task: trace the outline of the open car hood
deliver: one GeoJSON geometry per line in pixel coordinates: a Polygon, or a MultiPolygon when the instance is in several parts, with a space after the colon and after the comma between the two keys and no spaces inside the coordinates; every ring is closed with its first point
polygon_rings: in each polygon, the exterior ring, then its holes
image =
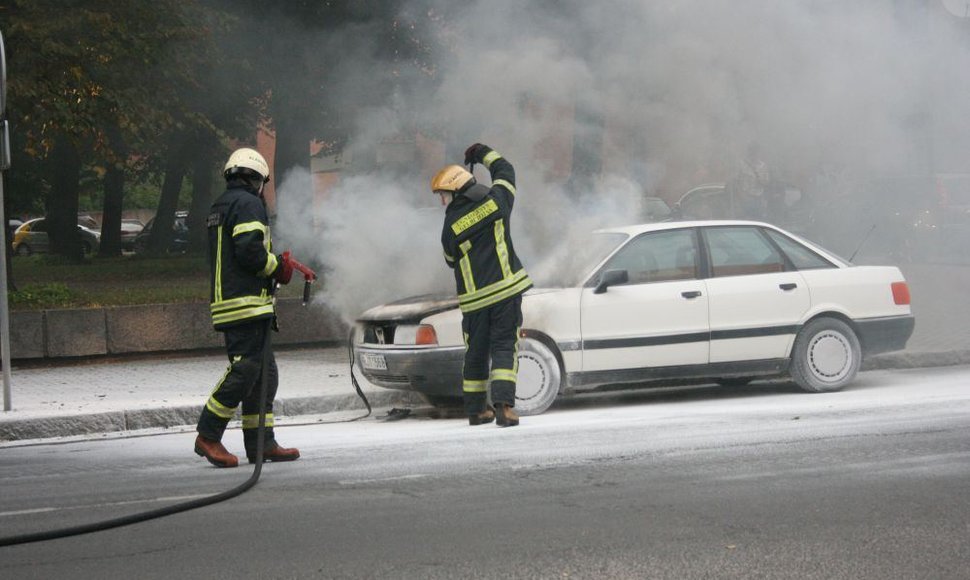
{"type": "Polygon", "coordinates": [[[411,297],[374,307],[367,310],[358,317],[357,321],[361,322],[372,321],[394,321],[398,322],[411,321],[417,321],[430,315],[453,309],[458,307],[458,300],[454,295],[436,294],[426,294],[411,297]]]}

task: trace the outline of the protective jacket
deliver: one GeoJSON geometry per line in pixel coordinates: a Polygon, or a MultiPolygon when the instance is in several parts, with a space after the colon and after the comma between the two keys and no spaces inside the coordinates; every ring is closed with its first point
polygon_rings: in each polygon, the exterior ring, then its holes
{"type": "Polygon", "coordinates": [[[243,188],[230,187],[213,203],[206,221],[209,240],[209,256],[211,280],[210,309],[215,330],[221,330],[244,323],[267,319],[274,316],[272,275],[278,266],[278,259],[273,253],[266,209],[262,199],[243,188]]]}
{"type": "MultiPolygon", "coordinates": [[[[473,312],[493,305],[523,293],[531,287],[532,283],[514,250],[510,234],[510,219],[515,197],[515,176],[513,166],[496,152],[482,145],[479,161],[489,169],[493,186],[485,191],[472,191],[456,194],[447,208],[442,235],[442,242],[446,263],[454,270],[460,309],[464,313],[473,312]]],[[[474,184],[472,188],[487,189],[482,185],[474,184]]]]}

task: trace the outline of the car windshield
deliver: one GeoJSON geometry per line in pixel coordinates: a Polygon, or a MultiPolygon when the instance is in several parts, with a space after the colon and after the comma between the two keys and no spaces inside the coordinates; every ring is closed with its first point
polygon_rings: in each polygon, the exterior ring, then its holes
{"type": "Polygon", "coordinates": [[[596,232],[586,236],[580,236],[562,245],[552,254],[535,267],[529,269],[530,276],[538,287],[556,288],[577,286],[599,264],[628,238],[628,234],[613,232],[596,232]]]}

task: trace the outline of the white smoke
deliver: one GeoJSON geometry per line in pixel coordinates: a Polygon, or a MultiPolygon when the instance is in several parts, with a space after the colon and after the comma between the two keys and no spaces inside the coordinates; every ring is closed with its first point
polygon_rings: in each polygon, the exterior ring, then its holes
{"type": "MultiPolygon", "coordinates": [[[[445,52],[435,55],[437,87],[433,95],[395,94],[386,104],[360,116],[349,150],[367,148],[382,140],[413,136],[414,129],[447,127],[448,132],[493,146],[516,166],[518,192],[511,233],[526,269],[541,270],[549,250],[593,227],[638,221],[644,195],[660,196],[671,202],[692,185],[732,179],[747,148],[757,143],[772,171],[803,189],[822,208],[848,179],[970,171],[970,20],[960,22],[941,4],[901,0],[834,1],[714,0],[579,2],[519,2],[515,0],[484,0],[449,9],[439,32],[450,39],[445,52]],[[575,108],[594,107],[603,123],[602,174],[579,198],[565,193],[574,135],[588,129],[575,108]]],[[[455,290],[439,244],[443,211],[427,189],[430,177],[442,164],[462,161],[441,155],[422,166],[416,161],[410,173],[346,175],[321,203],[299,205],[313,208],[317,233],[304,234],[306,215],[284,212],[292,183],[282,182],[280,224],[285,234],[327,267],[325,300],[348,318],[377,303],[409,294],[455,290]]],[[[339,63],[345,73],[330,90],[352,103],[362,77],[391,73],[375,61],[347,59],[339,63]]],[[[353,39],[355,56],[376,54],[360,36],[353,39]]],[[[295,188],[309,191],[309,175],[295,188]]],[[[487,174],[478,167],[478,180],[488,184],[487,174]]],[[[430,0],[414,0],[424,11],[430,0]]]]}

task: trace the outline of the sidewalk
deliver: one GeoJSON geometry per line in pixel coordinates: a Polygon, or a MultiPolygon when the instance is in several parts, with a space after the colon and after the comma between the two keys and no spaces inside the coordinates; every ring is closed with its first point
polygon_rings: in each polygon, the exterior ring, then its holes
{"type": "MultiPolygon", "coordinates": [[[[0,447],[5,442],[153,429],[194,426],[204,403],[224,372],[228,362],[224,353],[200,356],[149,357],[21,369],[12,368],[11,412],[0,412],[0,447]]],[[[345,346],[329,348],[277,350],[275,354],[280,372],[280,384],[273,415],[279,419],[341,411],[367,412],[350,379],[349,356],[345,346]]],[[[418,398],[408,393],[375,387],[354,372],[372,408],[418,405],[418,398]]]]}
{"type": "MultiPolygon", "coordinates": [[[[12,411],[0,413],[0,447],[25,440],[166,428],[190,429],[197,421],[199,411],[228,364],[224,353],[199,356],[149,356],[55,366],[12,368],[12,411]]],[[[878,356],[867,361],[863,370],[970,364],[970,310],[964,306],[970,289],[970,266],[902,265],[911,289],[916,329],[905,351],[878,356]]],[[[295,417],[341,411],[366,410],[351,384],[348,352],[344,344],[330,348],[276,349],[281,381],[274,414],[281,424],[295,417]]],[[[375,387],[354,372],[373,408],[423,405],[417,395],[375,387]]]]}

